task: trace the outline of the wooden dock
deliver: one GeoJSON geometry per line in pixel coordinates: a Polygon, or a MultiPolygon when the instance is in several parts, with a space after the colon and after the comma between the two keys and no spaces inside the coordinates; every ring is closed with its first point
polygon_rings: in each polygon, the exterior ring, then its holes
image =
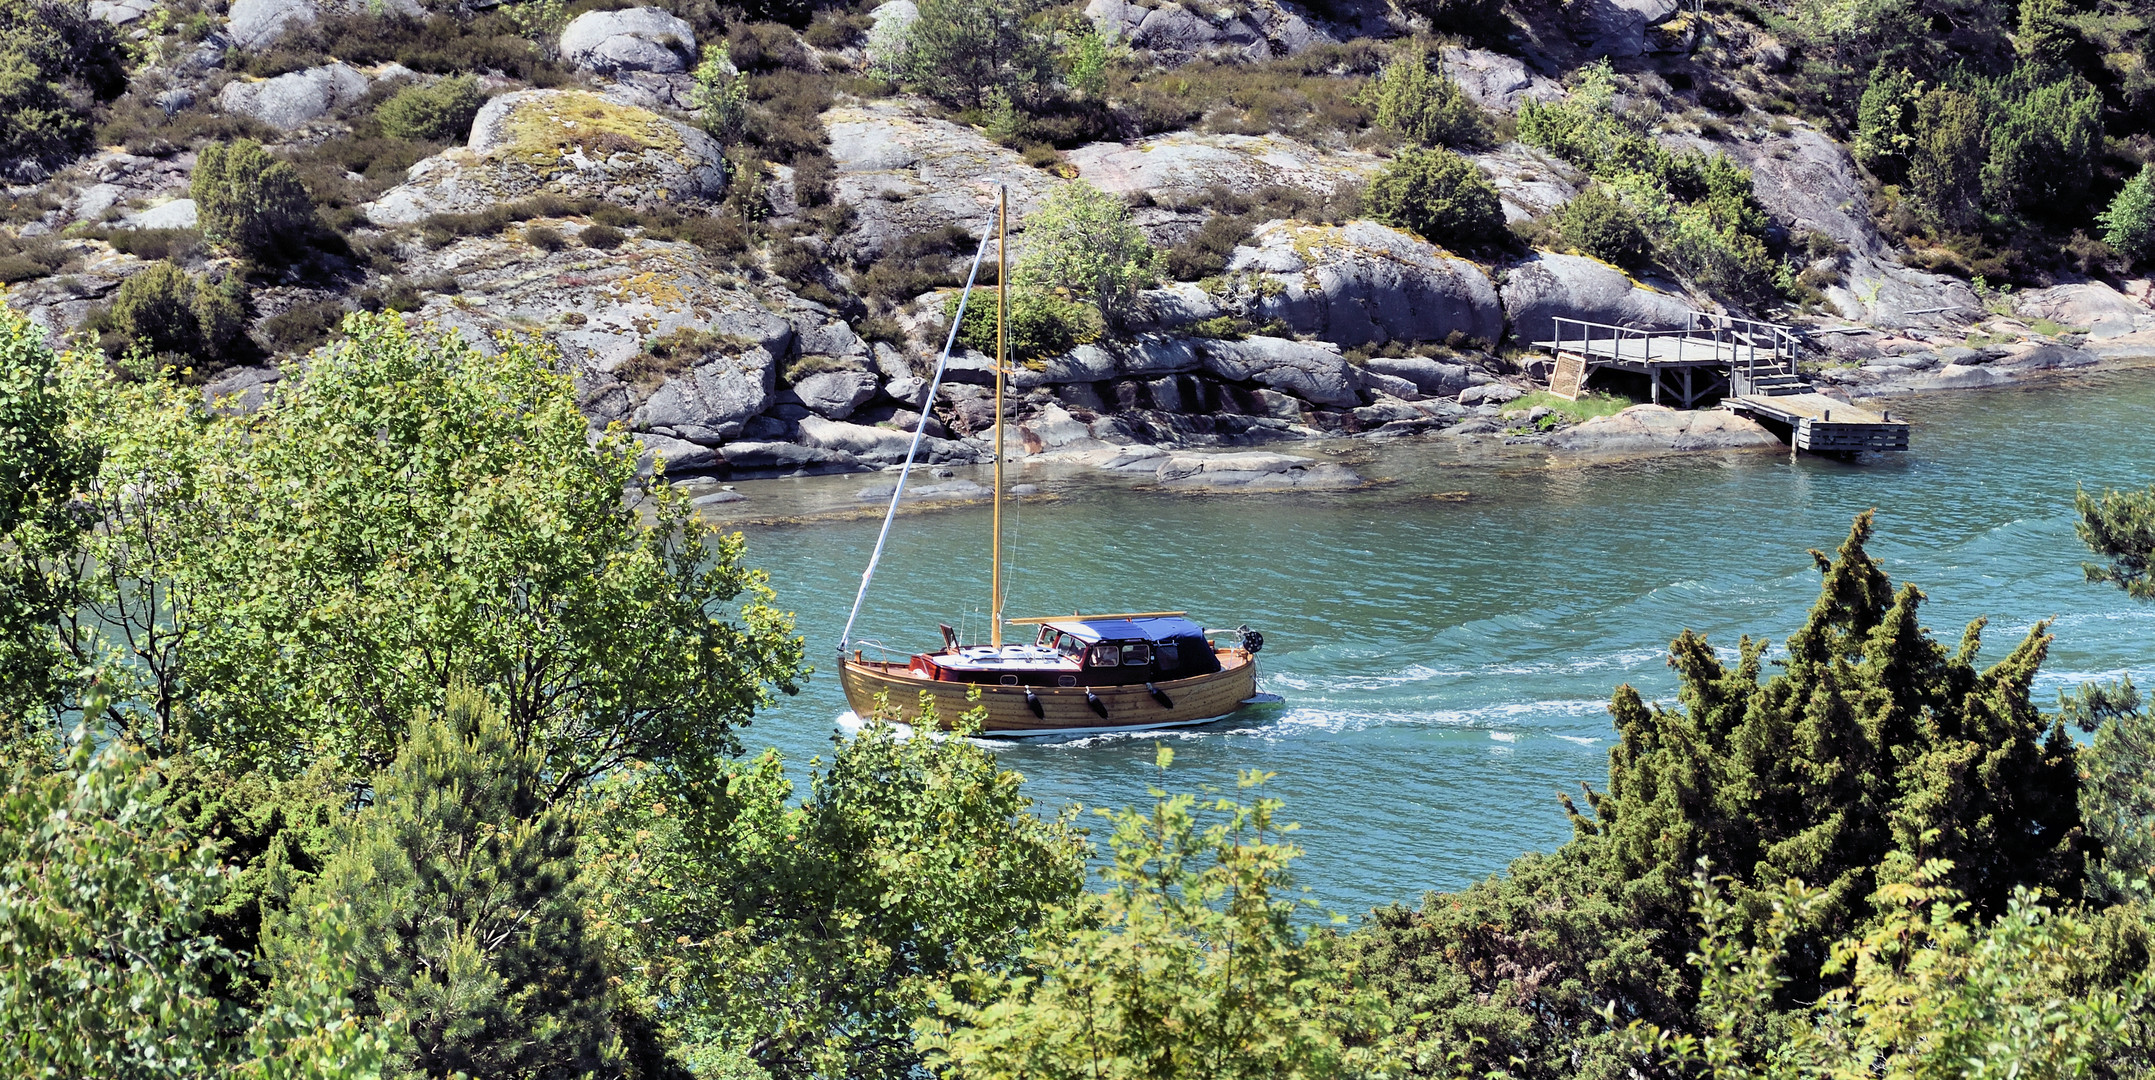
{"type": "Polygon", "coordinates": [[[1787,395],[1737,395],[1724,400],[1724,407],[1748,418],[1789,429],[1791,448],[1816,453],[1857,453],[1867,451],[1906,451],[1909,446],[1909,423],[1892,418],[1889,412],[1875,412],[1816,392],[1787,395]]]}
{"type": "Polygon", "coordinates": [[[1710,400],[1732,395],[1794,393],[1809,389],[1794,370],[1798,346],[1793,330],[1784,326],[1693,310],[1684,325],[1654,328],[1629,327],[1560,317],[1551,319],[1552,338],[1531,343],[1556,357],[1550,391],[1575,400],[1596,370],[1619,370],[1647,377],[1651,402],[1690,409],[1710,400]]]}
{"type": "Polygon", "coordinates": [[[1820,394],[1796,369],[1800,340],[1791,327],[1693,310],[1684,325],[1653,328],[1619,326],[1558,317],[1551,320],[1552,339],[1531,343],[1554,356],[1550,392],[1576,400],[1598,370],[1618,370],[1647,377],[1652,402],[1690,410],[1718,399],[1727,409],[1787,432],[1792,449],[1817,453],[1851,453],[1908,450],[1909,424],[1820,394]]]}

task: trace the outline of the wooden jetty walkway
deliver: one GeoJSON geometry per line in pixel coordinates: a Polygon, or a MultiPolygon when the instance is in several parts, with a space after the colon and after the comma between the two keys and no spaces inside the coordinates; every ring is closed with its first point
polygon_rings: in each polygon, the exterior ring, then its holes
{"type": "Polygon", "coordinates": [[[1531,343],[1555,357],[1550,392],[1575,401],[1597,370],[1619,370],[1646,377],[1652,402],[1689,409],[1718,398],[1727,409],[1788,431],[1791,448],[1825,454],[1908,449],[1908,423],[1819,394],[1795,366],[1801,342],[1794,328],[1693,310],[1682,327],[1643,329],[1560,317],[1552,319],[1552,339],[1531,343]]]}
{"type": "Polygon", "coordinates": [[[1875,412],[1816,392],[1785,395],[1738,395],[1724,400],[1723,407],[1746,417],[1789,429],[1791,448],[1816,453],[1855,453],[1865,451],[1906,451],[1909,446],[1909,424],[1892,418],[1889,412],[1875,412]]]}

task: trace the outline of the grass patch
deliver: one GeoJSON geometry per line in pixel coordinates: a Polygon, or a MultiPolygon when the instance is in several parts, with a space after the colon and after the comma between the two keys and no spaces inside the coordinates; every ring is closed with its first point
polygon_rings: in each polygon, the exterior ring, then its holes
{"type": "MultiPolygon", "coordinates": [[[[1604,392],[1594,391],[1583,394],[1575,402],[1546,391],[1534,391],[1505,404],[1504,411],[1527,411],[1539,407],[1549,408],[1553,416],[1560,416],[1574,424],[1598,417],[1614,415],[1638,403],[1629,398],[1604,392]]],[[[1542,422],[1544,429],[1555,426],[1546,419],[1542,422]]]]}
{"type": "Polygon", "coordinates": [[[2086,328],[2069,326],[2058,323],[2048,318],[2037,318],[2030,325],[2031,330],[2044,336],[2054,338],[2062,334],[2073,333],[2086,333],[2086,328]]]}

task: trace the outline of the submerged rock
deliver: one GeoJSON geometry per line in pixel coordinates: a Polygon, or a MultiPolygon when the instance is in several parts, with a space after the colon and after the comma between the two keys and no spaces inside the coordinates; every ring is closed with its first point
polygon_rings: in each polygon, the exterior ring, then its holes
{"type": "Polygon", "coordinates": [[[1614,415],[1594,418],[1549,436],[1548,445],[1558,450],[1626,453],[1780,447],[1784,443],[1758,423],[1723,410],[1680,411],[1657,405],[1637,405],[1614,415]]]}
{"type": "Polygon", "coordinates": [[[1363,486],[1363,479],[1342,465],[1289,455],[1258,452],[1205,454],[1170,453],[1159,463],[1155,475],[1161,487],[1177,490],[1224,490],[1247,491],[1286,490],[1343,490],[1363,486]]]}

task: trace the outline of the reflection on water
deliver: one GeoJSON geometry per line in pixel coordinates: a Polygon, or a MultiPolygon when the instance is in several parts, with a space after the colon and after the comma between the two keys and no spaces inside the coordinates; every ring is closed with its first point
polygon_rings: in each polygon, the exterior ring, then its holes
{"type": "MultiPolygon", "coordinates": [[[[1523,850],[1555,846],[1570,835],[1555,793],[1602,780],[1611,733],[1604,705],[1619,682],[1667,700],[1674,688],[1663,647],[1687,626],[1730,648],[1743,632],[1784,639],[1816,596],[1810,548],[1831,549],[1860,510],[1881,511],[1874,555],[1931,594],[1929,626],[1949,638],[1974,616],[1991,615],[1988,656],[1999,656],[2038,619],[2058,616],[2043,692],[2124,670],[2155,684],[2155,609],[2083,583],[2069,509],[2075,485],[2144,485],[2155,478],[2155,373],[2134,370],[2028,390],[1986,392],[1896,404],[1915,424],[1913,453],[1858,464],[1754,452],[1589,464],[1442,441],[1328,447],[1382,487],[1338,495],[1193,497],[1147,492],[1091,477],[1027,471],[1048,494],[1020,501],[1010,517],[1010,614],[1183,608],[1215,628],[1247,623],[1265,633],[1261,686],[1287,700],[1201,729],[1008,746],[998,751],[1046,809],[1144,800],[1158,739],[1177,747],[1171,786],[1232,785],[1238,769],[1268,770],[1307,851],[1300,876],[1324,905],[1349,913],[1488,875],[1523,850]]],[[[866,517],[749,526],[751,560],[763,566],[827,670],[882,508],[854,498],[875,477],[741,483],[751,500],[728,509],[764,516],[858,508],[866,517]]],[[[935,641],[937,621],[983,635],[988,556],[985,507],[905,515],[897,525],[856,634],[912,649],[935,641]]],[[[750,744],[775,744],[800,761],[826,750],[843,697],[827,672],[754,725],[750,744]]]]}

